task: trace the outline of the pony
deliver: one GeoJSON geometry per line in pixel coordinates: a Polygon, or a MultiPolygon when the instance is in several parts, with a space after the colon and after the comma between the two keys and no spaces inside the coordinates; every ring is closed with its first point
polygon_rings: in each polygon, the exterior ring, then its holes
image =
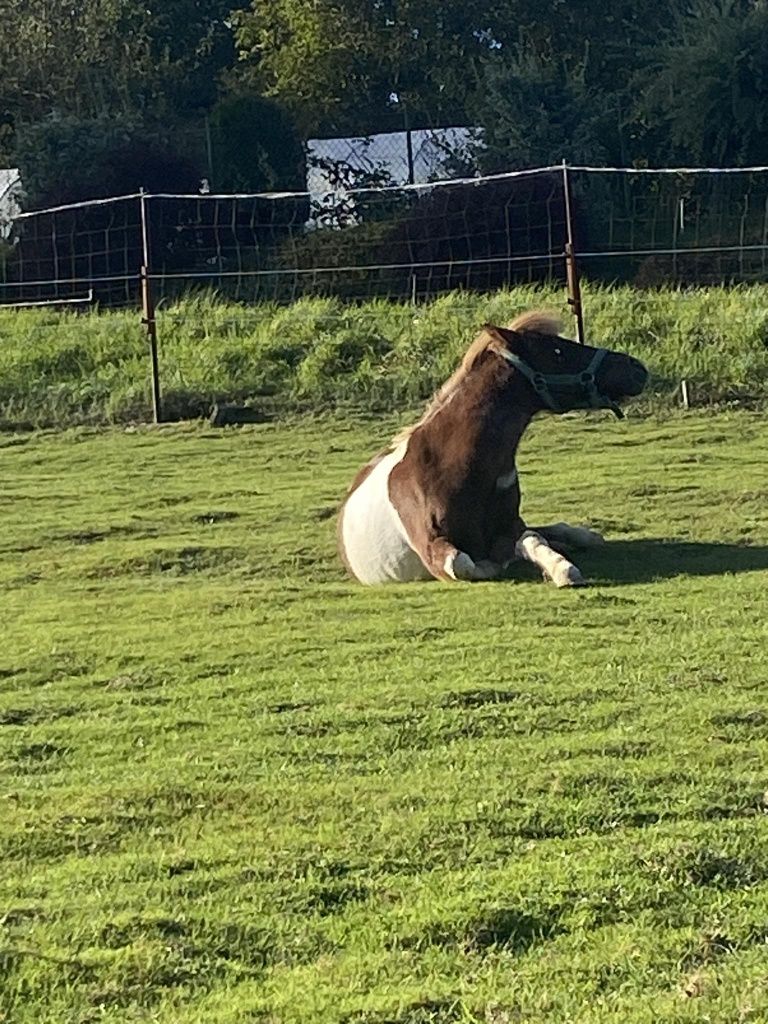
{"type": "Polygon", "coordinates": [[[587,547],[603,543],[600,533],[563,523],[529,528],[520,516],[520,487],[516,465],[517,446],[533,417],[542,412],[563,413],[579,409],[610,409],[621,419],[620,402],[642,393],[649,375],[644,365],[628,354],[584,345],[561,337],[559,319],[539,310],[520,315],[507,328],[487,324],[468,348],[457,370],[436,392],[419,421],[401,432],[357,473],[340,508],[337,523],[338,551],[352,578],[367,585],[420,580],[475,581],[498,579],[516,558],[532,562],[558,587],[585,585],[584,576],[565,554],[572,547],[587,547]]]}

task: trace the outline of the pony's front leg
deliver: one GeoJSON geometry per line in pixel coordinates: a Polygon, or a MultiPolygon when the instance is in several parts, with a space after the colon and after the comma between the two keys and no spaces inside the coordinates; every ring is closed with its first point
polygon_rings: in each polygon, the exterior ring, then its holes
{"type": "Polygon", "coordinates": [[[500,575],[501,567],[496,563],[489,560],[476,561],[467,553],[459,549],[445,537],[437,537],[427,542],[423,550],[416,549],[426,568],[436,578],[455,581],[480,581],[494,579],[500,575]]]}
{"type": "MultiPolygon", "coordinates": [[[[517,541],[514,536],[507,535],[503,535],[496,538],[493,542],[490,549],[490,557],[492,561],[500,565],[505,570],[518,557],[517,548],[517,541]]],[[[518,539],[521,531],[517,531],[518,539]]]]}
{"type": "Polygon", "coordinates": [[[558,588],[573,586],[585,586],[586,582],[579,569],[549,545],[544,537],[534,530],[527,528],[520,537],[516,546],[516,552],[519,557],[529,561],[538,566],[547,577],[551,579],[558,588]]]}

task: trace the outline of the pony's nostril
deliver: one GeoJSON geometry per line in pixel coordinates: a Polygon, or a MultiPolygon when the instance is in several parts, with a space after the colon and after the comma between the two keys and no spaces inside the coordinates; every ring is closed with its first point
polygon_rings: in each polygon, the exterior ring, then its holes
{"type": "Polygon", "coordinates": [[[638,392],[643,390],[648,380],[649,376],[648,371],[644,365],[638,361],[636,361],[632,368],[631,379],[638,392]]]}
{"type": "Polygon", "coordinates": [[[629,362],[629,366],[628,368],[630,373],[635,379],[642,380],[647,377],[647,369],[641,361],[633,357],[628,357],[629,362]]]}

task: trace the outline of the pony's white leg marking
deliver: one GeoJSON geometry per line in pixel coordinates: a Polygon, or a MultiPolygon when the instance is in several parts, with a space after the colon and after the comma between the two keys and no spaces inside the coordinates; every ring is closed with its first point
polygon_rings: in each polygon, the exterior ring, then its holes
{"type": "Polygon", "coordinates": [[[476,562],[465,552],[458,551],[454,554],[449,554],[446,558],[444,564],[444,570],[447,576],[456,581],[478,581],[496,578],[499,574],[499,565],[488,560],[476,562]]]}
{"type": "Polygon", "coordinates": [[[516,550],[518,556],[531,562],[539,567],[545,575],[549,577],[557,587],[576,586],[585,585],[585,581],[577,567],[568,561],[564,556],[553,550],[539,534],[532,530],[526,530],[521,536],[517,543],[516,550]]]}

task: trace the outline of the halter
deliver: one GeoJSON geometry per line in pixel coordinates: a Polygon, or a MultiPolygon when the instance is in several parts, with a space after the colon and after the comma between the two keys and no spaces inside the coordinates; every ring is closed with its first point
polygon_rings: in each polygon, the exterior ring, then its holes
{"type": "Polygon", "coordinates": [[[505,348],[500,348],[495,350],[524,375],[547,407],[555,412],[563,412],[575,409],[598,408],[610,408],[619,419],[624,418],[624,413],[614,401],[599,391],[596,382],[596,372],[609,350],[598,348],[586,369],[577,373],[565,374],[545,374],[534,369],[518,356],[505,348]]]}

